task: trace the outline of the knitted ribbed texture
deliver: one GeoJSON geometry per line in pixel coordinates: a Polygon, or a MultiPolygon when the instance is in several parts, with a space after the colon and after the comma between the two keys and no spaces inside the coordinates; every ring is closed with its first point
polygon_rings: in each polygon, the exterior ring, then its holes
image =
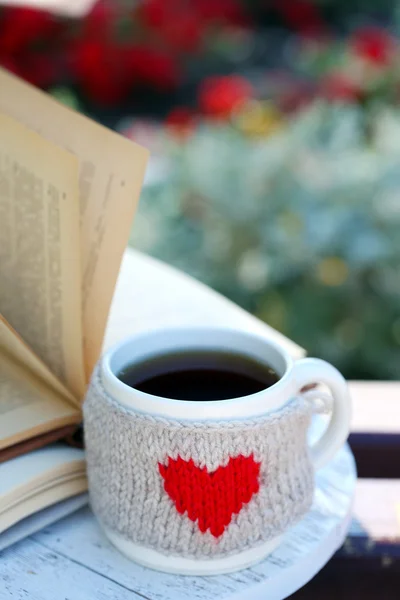
{"type": "Polygon", "coordinates": [[[311,505],[314,486],[314,476],[306,439],[312,411],[311,405],[300,396],[293,399],[282,409],[258,418],[241,421],[182,421],[146,415],[129,410],[112,399],[103,388],[96,368],[84,403],[85,437],[91,502],[95,513],[104,525],[133,542],[169,555],[197,558],[207,558],[228,556],[258,545],[280,534],[302,517],[311,505]]]}

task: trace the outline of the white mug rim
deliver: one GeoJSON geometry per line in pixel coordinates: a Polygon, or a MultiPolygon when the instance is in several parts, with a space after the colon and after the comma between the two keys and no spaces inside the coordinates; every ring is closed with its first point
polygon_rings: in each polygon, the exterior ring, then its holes
{"type": "MultiPolygon", "coordinates": [[[[294,378],[290,377],[294,362],[293,357],[281,346],[267,337],[238,329],[222,327],[169,327],[128,337],[111,347],[104,355],[100,363],[100,374],[102,383],[106,391],[115,400],[129,409],[152,415],[187,420],[243,419],[259,416],[280,408],[289,401],[296,391],[294,378]],[[121,363],[117,370],[112,364],[120,354],[124,355],[127,350],[144,342],[170,339],[175,337],[189,339],[189,348],[194,349],[203,347],[199,340],[209,336],[213,339],[217,337],[227,340],[237,340],[239,353],[247,354],[240,345],[240,341],[264,347],[274,354],[281,362],[283,369],[276,369],[280,377],[278,381],[271,386],[253,394],[230,399],[202,402],[187,400],[181,400],[155,396],[131,387],[120,380],[115,372],[122,368],[121,363]]],[[[143,357],[163,353],[156,343],[154,352],[144,354],[143,357]]],[[[267,364],[270,363],[257,353],[257,357],[267,364]]],[[[210,343],[210,348],[217,347],[210,343]]],[[[229,349],[236,350],[229,344],[229,349]]],[[[182,347],[178,343],[177,348],[182,347]]]]}

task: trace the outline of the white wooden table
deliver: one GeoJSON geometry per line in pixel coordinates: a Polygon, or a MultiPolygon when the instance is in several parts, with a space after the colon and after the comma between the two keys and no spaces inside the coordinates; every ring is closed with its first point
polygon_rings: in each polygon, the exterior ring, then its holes
{"type": "MultiPolygon", "coordinates": [[[[204,578],[180,577],[153,573],[128,561],[112,548],[100,531],[89,509],[85,508],[60,522],[24,540],[5,551],[0,557],[0,599],[63,600],[119,600],[141,598],[152,600],[207,600],[211,598],[247,599],[267,597],[263,595],[249,596],[247,591],[263,579],[262,572],[256,567],[237,574],[204,578]]],[[[125,257],[112,309],[106,340],[107,346],[131,332],[167,325],[205,324],[215,323],[256,331],[262,335],[280,337],[253,317],[201,284],[172,269],[136,252],[128,252],[125,257]],[[146,298],[145,307],[140,300],[146,298]]],[[[351,461],[347,450],[343,450],[335,466],[338,476],[337,482],[346,478],[351,461]]],[[[322,472],[319,510],[325,511],[329,518],[331,507],[323,494],[331,484],[322,472]]],[[[335,490],[329,489],[330,494],[336,494],[335,502],[339,507],[345,493],[350,493],[350,478],[335,490]]],[[[340,543],[343,532],[338,530],[336,544],[340,543]]],[[[348,511],[347,503],[343,502],[343,511],[348,511]]],[[[279,554],[275,566],[279,569],[279,554]]],[[[293,346],[293,351],[300,352],[299,348],[293,346]]],[[[299,551],[293,546],[293,553],[299,551]]]]}

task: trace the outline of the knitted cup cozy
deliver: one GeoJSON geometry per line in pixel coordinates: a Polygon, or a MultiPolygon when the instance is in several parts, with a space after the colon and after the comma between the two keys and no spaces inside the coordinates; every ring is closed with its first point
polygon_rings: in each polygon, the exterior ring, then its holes
{"type": "Polygon", "coordinates": [[[229,556],[254,547],[278,536],[302,517],[311,505],[314,487],[314,473],[307,444],[307,434],[312,412],[311,404],[300,396],[293,398],[284,408],[257,418],[232,421],[191,421],[170,419],[142,414],[126,408],[113,399],[104,388],[96,368],[84,404],[85,437],[89,484],[92,508],[102,524],[131,541],[165,554],[200,559],[229,556]]]}

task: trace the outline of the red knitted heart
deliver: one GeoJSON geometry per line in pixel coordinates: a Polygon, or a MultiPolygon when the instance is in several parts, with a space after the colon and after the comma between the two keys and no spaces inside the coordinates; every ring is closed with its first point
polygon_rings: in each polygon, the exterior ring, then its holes
{"type": "Polygon", "coordinates": [[[218,467],[215,471],[209,472],[206,467],[201,468],[195,465],[192,459],[185,461],[179,455],[176,460],[168,457],[168,465],[159,464],[159,471],[164,480],[164,489],[174,503],[177,510],[180,514],[186,513],[193,522],[197,522],[200,532],[205,533],[208,529],[214,537],[220,537],[232,519],[233,514],[238,514],[244,505],[250,501],[252,497],[259,489],[259,479],[260,463],[255,461],[253,455],[247,457],[240,455],[234,458],[230,458],[227,465],[218,467]]]}

